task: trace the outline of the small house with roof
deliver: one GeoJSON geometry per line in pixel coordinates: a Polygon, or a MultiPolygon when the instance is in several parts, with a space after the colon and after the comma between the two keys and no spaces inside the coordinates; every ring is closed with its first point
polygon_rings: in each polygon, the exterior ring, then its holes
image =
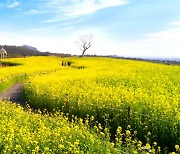
{"type": "Polygon", "coordinates": [[[7,54],[6,50],[2,47],[0,50],[0,59],[4,59],[7,58],[7,54]]]}

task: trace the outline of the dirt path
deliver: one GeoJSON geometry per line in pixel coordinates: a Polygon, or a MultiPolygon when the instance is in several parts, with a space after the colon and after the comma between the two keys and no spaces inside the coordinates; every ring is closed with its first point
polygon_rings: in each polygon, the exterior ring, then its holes
{"type": "Polygon", "coordinates": [[[6,91],[4,93],[0,94],[0,98],[2,98],[2,100],[9,100],[16,103],[21,105],[24,106],[25,106],[25,102],[22,98],[22,96],[21,98],[23,86],[24,84],[22,83],[18,83],[14,85],[6,91]]]}

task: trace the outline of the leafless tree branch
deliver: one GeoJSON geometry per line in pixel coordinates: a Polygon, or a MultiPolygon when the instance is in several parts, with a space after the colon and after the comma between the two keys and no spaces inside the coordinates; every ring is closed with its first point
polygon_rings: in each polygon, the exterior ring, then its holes
{"type": "Polygon", "coordinates": [[[86,50],[88,50],[91,46],[93,42],[93,35],[91,34],[87,34],[89,35],[80,36],[78,41],[75,42],[78,46],[81,51],[82,51],[82,55],[81,56],[83,57],[86,50]]]}

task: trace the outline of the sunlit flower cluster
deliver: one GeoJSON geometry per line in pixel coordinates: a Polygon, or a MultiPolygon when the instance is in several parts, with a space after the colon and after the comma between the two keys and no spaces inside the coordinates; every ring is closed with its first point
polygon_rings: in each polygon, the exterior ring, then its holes
{"type": "Polygon", "coordinates": [[[73,122],[69,122],[67,117],[66,117],[61,113],[58,112],[50,116],[47,114],[34,113],[31,110],[23,111],[22,107],[16,105],[9,102],[4,102],[0,101],[0,127],[1,125],[0,134],[0,153],[61,153],[100,153],[104,154],[105,153],[118,153],[118,149],[114,148],[105,136],[102,141],[99,136],[99,135],[94,132],[89,130],[84,124],[80,124],[78,118],[73,122]]]}
{"type": "Polygon", "coordinates": [[[95,120],[99,121],[105,125],[107,119],[111,128],[111,132],[115,132],[119,124],[125,129],[129,123],[134,131],[141,132],[136,135],[145,143],[147,139],[146,135],[148,131],[152,133],[150,140],[157,141],[162,146],[168,146],[174,149],[174,145],[180,143],[179,133],[180,114],[179,110],[180,94],[179,95],[180,87],[180,66],[171,66],[163,64],[155,64],[147,62],[102,58],[68,58],[65,60],[73,62],[71,67],[66,67],[59,71],[44,76],[38,75],[29,79],[30,85],[27,81],[24,92],[27,99],[32,105],[42,109],[45,108],[51,112],[54,108],[60,110],[63,112],[83,118],[87,115],[94,116],[95,120]],[[105,117],[109,116],[109,119],[105,117]]]}
{"type": "MultiPolygon", "coordinates": [[[[44,153],[42,154],[51,153],[71,153],[75,154],[84,153],[111,154],[128,153],[143,153],[147,151],[153,151],[152,153],[158,152],[157,143],[152,147],[147,143],[146,145],[146,149],[142,146],[142,142],[136,138],[136,133],[131,134],[130,130],[126,130],[126,134],[122,134],[122,128],[119,126],[117,130],[115,141],[110,142],[110,136],[108,128],[103,129],[100,123],[95,126],[94,125],[94,129],[89,127],[92,122],[94,121],[93,117],[86,118],[86,120],[80,119],[75,116],[73,116],[70,122],[68,117],[64,114],[60,112],[51,113],[51,116],[45,109],[43,112],[39,110],[35,112],[31,110],[29,105],[27,105],[25,110],[20,106],[7,101],[2,102],[0,99],[0,123],[1,127],[0,132],[0,153],[44,153]],[[122,141],[125,137],[126,142],[122,141]]],[[[176,150],[179,150],[179,146],[176,144],[176,150]]]]}
{"type": "Polygon", "coordinates": [[[36,74],[48,73],[56,71],[60,69],[61,61],[59,58],[55,57],[28,57],[26,58],[20,58],[4,59],[0,61],[0,62],[13,64],[20,64],[16,66],[14,66],[0,67],[0,92],[1,92],[7,89],[8,87],[17,82],[24,81],[22,80],[27,79],[28,76],[32,76],[36,74]]]}

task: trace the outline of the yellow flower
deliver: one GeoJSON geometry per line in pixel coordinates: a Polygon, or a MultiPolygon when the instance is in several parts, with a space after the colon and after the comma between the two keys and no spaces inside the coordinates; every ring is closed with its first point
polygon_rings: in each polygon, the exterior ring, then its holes
{"type": "Polygon", "coordinates": [[[153,142],[153,144],[156,148],[157,145],[157,142],[153,142]]]}
{"type": "Polygon", "coordinates": [[[161,152],[161,150],[160,146],[158,146],[158,150],[156,151],[161,152]]]}
{"type": "Polygon", "coordinates": [[[122,131],[122,127],[118,126],[118,127],[116,131],[117,133],[121,133],[122,131]]]}
{"type": "Polygon", "coordinates": [[[180,150],[179,145],[175,145],[176,152],[177,151],[179,151],[180,150]]]}
{"type": "Polygon", "coordinates": [[[146,147],[148,150],[151,149],[150,143],[149,145],[147,142],[146,147]]]}
{"type": "Polygon", "coordinates": [[[63,149],[64,147],[64,145],[60,144],[58,146],[59,149],[63,149]]]}
{"type": "Polygon", "coordinates": [[[131,135],[131,132],[128,130],[126,130],[126,135],[129,136],[131,135]]]}
{"type": "Polygon", "coordinates": [[[151,132],[149,132],[148,131],[147,136],[150,136],[151,134],[151,132]]]}
{"type": "Polygon", "coordinates": [[[79,145],[79,140],[77,140],[73,143],[76,145],[79,145]]]}
{"type": "Polygon", "coordinates": [[[39,150],[39,146],[36,146],[35,151],[38,152],[39,150]]]}
{"type": "Polygon", "coordinates": [[[94,116],[91,116],[90,120],[93,121],[94,120],[94,116]]]}

